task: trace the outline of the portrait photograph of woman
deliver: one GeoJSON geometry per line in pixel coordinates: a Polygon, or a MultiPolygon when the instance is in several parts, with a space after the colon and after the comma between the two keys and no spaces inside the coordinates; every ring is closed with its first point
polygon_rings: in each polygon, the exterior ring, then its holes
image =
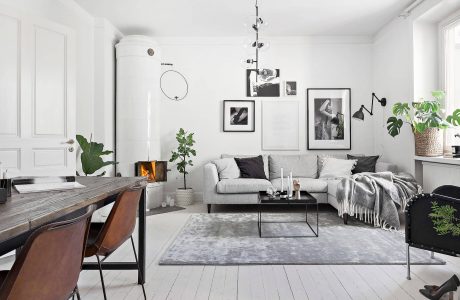
{"type": "Polygon", "coordinates": [[[328,150],[339,149],[351,149],[351,120],[350,116],[351,94],[351,89],[312,88],[307,90],[307,145],[308,149],[328,150]]]}

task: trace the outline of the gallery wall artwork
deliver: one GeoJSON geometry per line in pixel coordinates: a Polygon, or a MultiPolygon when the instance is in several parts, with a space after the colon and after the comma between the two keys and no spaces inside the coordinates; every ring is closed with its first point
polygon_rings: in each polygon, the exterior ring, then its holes
{"type": "Polygon", "coordinates": [[[311,88],[307,90],[307,149],[312,150],[351,150],[351,89],[347,88],[311,88]]]}
{"type": "Polygon", "coordinates": [[[264,101],[262,104],[262,150],[299,150],[299,105],[298,101],[285,100],[283,101],[264,101]]]}
{"type": "Polygon", "coordinates": [[[224,100],[223,105],[223,132],[255,132],[255,100],[224,100]]]}
{"type": "Polygon", "coordinates": [[[247,90],[246,97],[280,97],[280,69],[261,69],[258,74],[255,69],[246,69],[246,82],[247,90]]]}
{"type": "Polygon", "coordinates": [[[284,88],[286,97],[287,96],[296,96],[297,94],[297,82],[295,81],[285,81],[284,88]]]}

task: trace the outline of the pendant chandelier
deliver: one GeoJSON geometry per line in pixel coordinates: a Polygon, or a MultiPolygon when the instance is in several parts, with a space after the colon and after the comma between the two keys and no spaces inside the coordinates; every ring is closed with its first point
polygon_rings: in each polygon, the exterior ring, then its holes
{"type": "Polygon", "coordinates": [[[266,26],[266,22],[259,16],[259,11],[258,0],[256,0],[255,7],[256,13],[251,22],[250,26],[251,30],[253,30],[255,34],[255,39],[250,42],[248,46],[253,49],[254,49],[255,53],[255,58],[249,58],[245,60],[249,68],[254,69],[258,75],[265,75],[269,76],[269,74],[264,74],[272,71],[267,69],[259,69],[260,63],[260,56],[259,52],[267,49],[268,45],[266,41],[261,40],[259,35],[262,28],[266,26]]]}

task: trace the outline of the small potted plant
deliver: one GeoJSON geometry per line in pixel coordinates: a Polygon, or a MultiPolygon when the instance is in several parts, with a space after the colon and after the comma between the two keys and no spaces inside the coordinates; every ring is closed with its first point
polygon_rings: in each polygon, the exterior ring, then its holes
{"type": "Polygon", "coordinates": [[[177,149],[173,151],[169,162],[176,162],[177,169],[179,173],[183,174],[183,187],[176,189],[176,203],[179,205],[189,205],[193,203],[193,189],[188,187],[187,188],[186,176],[188,173],[187,166],[193,166],[193,161],[189,158],[192,156],[196,156],[196,151],[192,148],[196,141],[193,138],[194,133],[190,133],[186,132],[183,128],[181,128],[176,135],[176,139],[178,143],[177,149]]]}
{"type": "Polygon", "coordinates": [[[393,116],[387,119],[387,129],[389,134],[394,137],[398,135],[404,123],[406,123],[411,126],[415,139],[415,154],[419,156],[441,156],[443,153],[443,139],[442,130],[454,126],[460,125],[460,109],[455,110],[452,115],[449,115],[445,120],[441,116],[441,102],[444,98],[445,94],[441,91],[432,91],[433,100],[409,103],[398,103],[394,104],[392,110],[393,116]]]}
{"type": "MultiPolygon", "coordinates": [[[[82,170],[85,176],[91,175],[102,168],[109,165],[114,165],[118,163],[114,161],[103,161],[102,156],[108,155],[114,152],[110,150],[104,150],[104,144],[98,143],[92,141],[92,134],[89,142],[86,138],[81,135],[76,135],[77,142],[78,142],[82,150],[81,157],[82,170]]],[[[107,173],[105,171],[95,176],[103,176],[107,173]]],[[[81,176],[80,175],[77,171],[77,176],[81,176]]]]}

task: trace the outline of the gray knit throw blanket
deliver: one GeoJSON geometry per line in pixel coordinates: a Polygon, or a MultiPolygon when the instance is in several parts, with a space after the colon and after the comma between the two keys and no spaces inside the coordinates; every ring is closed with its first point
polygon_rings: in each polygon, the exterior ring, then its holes
{"type": "Polygon", "coordinates": [[[370,223],[377,227],[381,227],[385,229],[400,229],[400,223],[398,210],[404,210],[407,200],[414,195],[422,192],[421,187],[411,175],[403,173],[395,174],[391,172],[381,172],[377,173],[359,173],[342,179],[337,188],[336,196],[339,203],[339,217],[346,213],[351,216],[354,216],[365,222],[370,223]]]}

